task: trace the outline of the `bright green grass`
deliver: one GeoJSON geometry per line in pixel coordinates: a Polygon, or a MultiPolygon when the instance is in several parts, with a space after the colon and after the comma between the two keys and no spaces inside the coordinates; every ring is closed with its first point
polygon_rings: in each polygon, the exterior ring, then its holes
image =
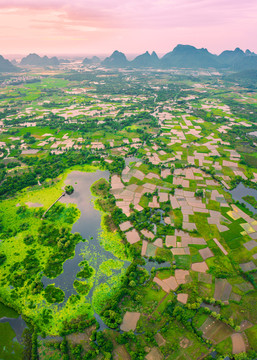
{"type": "Polygon", "coordinates": [[[198,232],[207,240],[213,238],[213,233],[207,220],[207,215],[209,214],[201,213],[195,213],[194,217],[194,221],[196,225],[197,229],[198,232]]]}
{"type": "Polygon", "coordinates": [[[163,298],[166,294],[166,292],[165,292],[154,283],[150,282],[146,287],[142,289],[142,293],[143,297],[142,302],[142,307],[143,311],[151,311],[155,310],[158,304],[163,298]]]}
{"type": "Polygon", "coordinates": [[[158,278],[164,280],[162,279],[166,279],[173,275],[174,275],[174,270],[172,269],[166,269],[164,270],[158,270],[157,275],[158,278]]]}
{"type": "Polygon", "coordinates": [[[139,205],[143,207],[144,208],[148,207],[149,199],[144,195],[143,195],[140,200],[139,205]]]}
{"type": "Polygon", "coordinates": [[[161,248],[157,248],[156,252],[156,256],[160,257],[165,261],[172,262],[173,258],[173,255],[169,249],[161,248]]]}
{"type": "Polygon", "coordinates": [[[110,259],[105,261],[100,265],[99,270],[105,274],[105,275],[110,276],[113,274],[113,270],[119,270],[123,267],[124,263],[122,262],[123,261],[110,259]]]}
{"type": "Polygon", "coordinates": [[[155,311],[155,313],[157,313],[162,314],[165,310],[169,302],[173,300],[174,299],[174,295],[172,292],[170,293],[164,298],[163,299],[159,304],[155,311]]]}
{"type": "Polygon", "coordinates": [[[229,229],[229,230],[222,233],[221,235],[231,250],[232,249],[236,249],[240,247],[243,243],[244,242],[241,232],[243,232],[243,229],[238,222],[239,220],[235,221],[234,221],[230,224],[225,225],[230,228],[229,229]]]}
{"type": "Polygon", "coordinates": [[[23,349],[22,345],[20,344],[16,341],[13,339],[17,336],[9,323],[0,323],[0,359],[7,360],[17,360],[22,359],[22,355],[23,349]]]}
{"type": "Polygon", "coordinates": [[[250,345],[253,350],[257,351],[257,325],[254,325],[254,326],[246,330],[245,331],[246,334],[250,345]]]}
{"type": "Polygon", "coordinates": [[[194,317],[192,321],[195,328],[198,329],[200,328],[208,317],[208,315],[207,314],[197,313],[194,317]]]}
{"type": "Polygon", "coordinates": [[[24,87],[26,88],[35,90],[37,88],[44,88],[42,87],[49,88],[59,88],[66,87],[69,83],[69,81],[67,80],[62,79],[58,78],[54,78],[48,77],[49,78],[42,79],[40,83],[25,84],[24,87]]]}
{"type": "Polygon", "coordinates": [[[19,314],[14,310],[0,302],[0,318],[4,317],[13,318],[18,318],[19,316],[19,314]]]}
{"type": "Polygon", "coordinates": [[[175,260],[176,264],[177,267],[180,268],[189,270],[190,268],[191,261],[190,259],[190,255],[174,255],[175,260]]]}
{"type": "Polygon", "coordinates": [[[172,216],[174,220],[174,226],[178,228],[182,226],[183,221],[183,217],[182,213],[180,209],[174,209],[172,212],[172,216]]]}
{"type": "Polygon", "coordinates": [[[51,136],[53,136],[59,139],[60,139],[64,136],[62,135],[68,134],[69,137],[75,138],[79,137],[79,134],[76,130],[75,132],[68,130],[67,131],[63,130],[62,130],[58,132],[57,131],[52,129],[49,127],[26,127],[24,128],[19,128],[19,132],[14,136],[23,136],[25,133],[30,132],[32,135],[33,136],[40,138],[41,140],[45,138],[46,139],[48,139],[48,137],[43,137],[44,134],[51,134],[51,136]]]}
{"type": "Polygon", "coordinates": [[[228,338],[222,341],[218,344],[216,346],[216,350],[220,353],[225,354],[232,353],[232,340],[230,336],[228,338]]]}
{"type": "Polygon", "coordinates": [[[192,263],[201,262],[203,261],[203,259],[200,254],[198,250],[199,249],[193,248],[195,247],[190,247],[191,259],[192,263]]]}

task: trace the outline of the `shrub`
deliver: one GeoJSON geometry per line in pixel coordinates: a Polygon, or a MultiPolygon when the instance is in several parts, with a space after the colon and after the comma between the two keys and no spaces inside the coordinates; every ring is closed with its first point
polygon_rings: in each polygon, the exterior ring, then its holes
{"type": "Polygon", "coordinates": [[[74,189],[72,185],[69,185],[65,186],[65,192],[69,195],[71,195],[74,191],[74,189]]]}
{"type": "Polygon", "coordinates": [[[48,285],[45,289],[45,296],[46,300],[50,303],[54,303],[58,302],[59,303],[63,302],[65,295],[63,291],[59,288],[57,288],[53,285],[48,285]]]}
{"type": "Polygon", "coordinates": [[[7,257],[6,256],[4,253],[0,253],[0,265],[1,265],[5,262],[7,257]]]}

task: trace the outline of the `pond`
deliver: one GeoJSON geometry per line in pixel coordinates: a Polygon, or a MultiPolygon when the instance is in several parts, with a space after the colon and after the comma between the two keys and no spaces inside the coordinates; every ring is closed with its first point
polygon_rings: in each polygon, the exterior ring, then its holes
{"type": "Polygon", "coordinates": [[[237,187],[230,191],[228,191],[232,196],[232,198],[236,201],[238,201],[245,204],[246,208],[253,212],[255,214],[257,214],[257,209],[256,209],[242,198],[248,195],[253,196],[256,200],[257,198],[257,190],[247,187],[242,183],[240,183],[237,187]]]}
{"type": "MultiPolygon", "coordinates": [[[[75,249],[75,255],[73,258],[66,260],[63,266],[63,273],[54,279],[50,279],[46,277],[41,278],[45,287],[46,286],[53,283],[64,291],[67,299],[71,294],[77,294],[72,284],[76,278],[76,274],[80,271],[80,267],[78,265],[83,259],[81,252],[86,248],[91,255],[91,259],[94,260],[94,267],[97,269],[103,260],[116,259],[112,253],[105,250],[99,243],[98,236],[101,229],[101,215],[100,211],[96,210],[93,203],[92,196],[90,188],[93,183],[101,178],[109,180],[109,171],[98,171],[91,173],[76,171],[71,172],[67,177],[65,183],[74,186],[74,191],[71,195],[63,197],[60,202],[68,204],[76,204],[81,213],[80,217],[76,223],[75,222],[72,228],[72,233],[79,232],[83,238],[88,240],[85,242],[80,242],[75,249]]],[[[91,290],[89,296],[93,294],[91,290]]]]}
{"type": "Polygon", "coordinates": [[[132,162],[142,162],[142,159],[135,157],[131,157],[133,156],[125,158],[125,165],[127,166],[132,162]]]}
{"type": "MultiPolygon", "coordinates": [[[[48,284],[54,284],[65,292],[66,299],[73,294],[77,294],[73,286],[74,280],[76,280],[76,274],[80,271],[80,267],[78,265],[83,259],[82,255],[85,248],[90,257],[89,262],[95,269],[97,272],[102,262],[111,259],[115,260],[117,259],[112,253],[107,251],[100,245],[98,237],[99,233],[101,230],[101,213],[94,208],[93,199],[90,188],[93,183],[101,178],[109,180],[109,171],[98,171],[91,173],[76,171],[71,172],[67,177],[65,183],[74,186],[74,191],[71,195],[61,198],[60,202],[68,204],[72,203],[76,204],[81,213],[80,217],[76,223],[75,222],[72,228],[72,233],[79,232],[83,238],[88,240],[85,243],[81,242],[76,246],[75,255],[72,259],[67,259],[63,265],[63,273],[54,279],[43,277],[42,280],[45,288],[48,284]]],[[[106,276],[98,273],[98,279],[88,294],[87,298],[91,301],[95,287],[101,283],[106,282],[106,276]]],[[[152,267],[158,268],[169,265],[167,263],[161,264],[147,261],[146,265],[144,266],[150,273],[152,267]]],[[[100,325],[100,331],[107,327],[102,321],[97,313],[95,316],[100,325]]],[[[124,261],[123,269],[128,267],[129,263],[128,261],[124,261]]],[[[119,274],[122,270],[113,270],[114,275],[119,274]]],[[[134,158],[130,158],[130,161],[135,161],[134,158]]],[[[60,308],[65,303],[61,303],[60,308]]]]}
{"type": "Polygon", "coordinates": [[[23,346],[21,342],[22,342],[22,334],[26,326],[25,322],[17,312],[1,303],[0,304],[0,359],[9,360],[15,360],[22,359],[23,346]]]}
{"type": "Polygon", "coordinates": [[[154,267],[154,269],[169,268],[171,267],[171,264],[169,262],[159,263],[155,261],[151,261],[147,259],[146,262],[146,264],[142,266],[145,269],[149,272],[150,275],[151,273],[151,271],[154,267]]]}
{"type": "MultiPolygon", "coordinates": [[[[74,191],[71,195],[67,195],[60,200],[60,202],[68,204],[76,204],[81,213],[79,218],[72,228],[72,233],[78,232],[87,241],[77,244],[74,257],[65,261],[63,265],[63,273],[54,279],[50,279],[44,276],[42,280],[45,288],[49,284],[55,284],[55,286],[61,288],[65,293],[66,300],[73,294],[77,294],[77,293],[73,286],[74,280],[76,280],[76,274],[80,271],[80,267],[78,265],[83,259],[83,252],[85,252],[90,265],[94,267],[97,272],[102,262],[110,259],[117,260],[117,258],[110,252],[105,250],[100,244],[98,237],[101,230],[101,213],[94,208],[93,197],[90,188],[93,183],[99,179],[103,178],[109,181],[109,172],[97,170],[96,172],[88,173],[89,172],[73,171],[68,174],[65,184],[73,185],[74,191]]],[[[93,292],[96,286],[103,282],[106,282],[107,278],[104,274],[97,273],[97,284],[95,282],[87,297],[90,301],[92,298],[93,292]]],[[[104,325],[100,320],[99,316],[95,314],[102,330],[103,329],[104,325]]],[[[121,273],[121,270],[112,269],[114,275],[121,273]]],[[[125,261],[123,267],[124,270],[129,264],[129,262],[125,261]]],[[[59,305],[61,308],[65,302],[59,305]]]]}

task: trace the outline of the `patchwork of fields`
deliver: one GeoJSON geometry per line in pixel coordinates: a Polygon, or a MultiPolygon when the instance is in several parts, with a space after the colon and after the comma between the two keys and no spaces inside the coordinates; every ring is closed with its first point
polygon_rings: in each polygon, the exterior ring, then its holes
{"type": "MultiPolygon", "coordinates": [[[[223,75],[179,75],[169,71],[141,70],[111,70],[89,67],[86,72],[56,70],[47,75],[34,68],[27,75],[39,79],[33,83],[9,84],[0,76],[0,301],[21,314],[29,325],[27,342],[34,341],[34,350],[41,359],[112,359],[209,359],[211,355],[224,359],[227,355],[231,358],[253,359],[257,356],[257,308],[257,215],[254,196],[247,196],[247,188],[257,192],[257,141],[253,132],[257,130],[256,106],[257,98],[256,91],[229,80],[223,75]],[[230,189],[236,189],[240,182],[245,188],[244,197],[252,207],[234,200],[230,189]],[[93,173],[102,169],[104,176],[93,183],[79,176],[80,172],[93,173]],[[63,194],[65,185],[73,185],[74,193],[61,198],[43,215],[48,208],[63,194]],[[99,223],[95,220],[97,216],[89,206],[92,202],[100,218],[99,223]]],[[[5,323],[0,323],[8,332],[8,351],[13,348],[12,340],[15,336],[5,323]]],[[[21,351],[16,345],[17,354],[21,351]]]]}

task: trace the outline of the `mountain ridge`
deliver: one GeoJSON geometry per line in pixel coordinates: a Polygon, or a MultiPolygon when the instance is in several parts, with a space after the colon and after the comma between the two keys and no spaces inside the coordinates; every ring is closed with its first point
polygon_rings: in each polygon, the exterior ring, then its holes
{"type": "Polygon", "coordinates": [[[143,68],[143,67],[167,69],[172,68],[194,68],[192,69],[203,68],[228,69],[236,71],[241,71],[249,69],[257,69],[257,55],[253,52],[247,49],[245,52],[239,48],[232,50],[224,50],[221,54],[217,55],[211,53],[205,48],[201,48],[199,49],[191,45],[178,44],[174,49],[160,58],[159,58],[155,51],[150,55],[148,51],[135,57],[133,60],[129,61],[124,53],[116,50],[108,57],[105,58],[100,64],[106,67],[122,67],[143,68]]]}
{"type": "Polygon", "coordinates": [[[19,72],[20,70],[20,69],[13,65],[10,61],[6,59],[1,55],[0,56],[0,73],[3,72],[19,72]]]}
{"type": "Polygon", "coordinates": [[[32,53],[21,59],[20,64],[21,65],[43,66],[55,66],[59,65],[59,61],[57,57],[48,58],[47,56],[40,57],[40,56],[35,53],[32,53]]]}
{"type": "Polygon", "coordinates": [[[130,62],[127,59],[124,53],[120,52],[117,50],[115,50],[110,56],[104,59],[101,63],[103,66],[110,67],[124,67],[128,66],[130,62]]]}

